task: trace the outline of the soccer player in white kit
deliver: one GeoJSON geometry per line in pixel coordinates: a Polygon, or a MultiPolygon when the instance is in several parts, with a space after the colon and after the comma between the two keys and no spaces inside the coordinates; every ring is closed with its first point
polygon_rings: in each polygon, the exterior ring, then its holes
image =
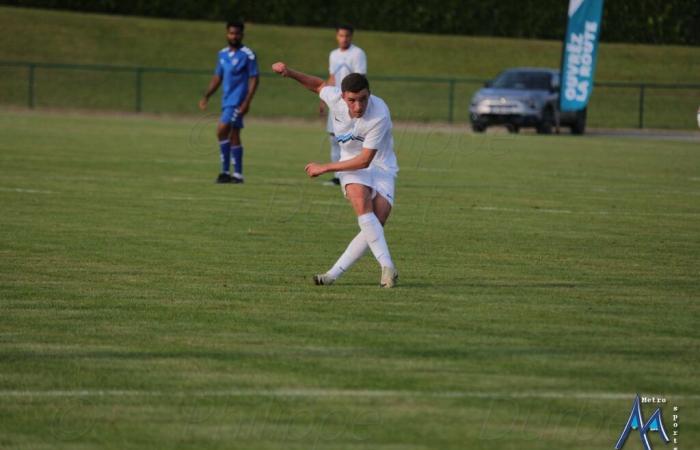
{"type": "MultiPolygon", "coordinates": [[[[327,86],[340,86],[344,77],[351,73],[358,73],[366,75],[367,71],[367,60],[365,52],[360,48],[352,44],[354,33],[353,27],[348,25],[341,25],[336,28],[336,40],[338,44],[338,48],[330,52],[329,59],[329,76],[326,82],[327,86]]],[[[329,134],[331,162],[336,162],[340,160],[340,146],[335,138],[332,114],[329,108],[326,129],[329,134]]],[[[325,102],[320,102],[319,112],[323,115],[325,108],[325,102]]],[[[331,181],[335,184],[340,184],[336,173],[331,181]]]]}
{"type": "Polygon", "coordinates": [[[380,286],[390,288],[395,286],[398,276],[385,239],[383,227],[389,217],[394,201],[394,181],[399,168],[393,148],[392,124],[389,109],[384,101],[370,93],[368,80],[363,74],[353,73],[344,78],[340,88],[327,85],[322,79],[290,69],[283,61],[272,65],[272,70],[283,76],[292,78],[311,91],[316,92],[327,105],[333,117],[334,134],[341,147],[340,161],[325,164],[309,163],[304,169],[311,178],[329,172],[338,172],[343,191],[357,215],[360,231],[350,243],[345,251],[328,272],[314,276],[314,282],[318,285],[330,285],[352,266],[369,248],[382,268],[380,286]]]}

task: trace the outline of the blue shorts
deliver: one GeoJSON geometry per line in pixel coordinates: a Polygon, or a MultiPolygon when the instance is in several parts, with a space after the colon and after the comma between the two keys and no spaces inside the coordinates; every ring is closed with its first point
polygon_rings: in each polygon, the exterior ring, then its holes
{"type": "Polygon", "coordinates": [[[228,106],[230,107],[223,107],[220,119],[221,124],[228,124],[235,128],[239,128],[239,129],[244,127],[243,122],[243,116],[238,113],[238,107],[228,106]]]}

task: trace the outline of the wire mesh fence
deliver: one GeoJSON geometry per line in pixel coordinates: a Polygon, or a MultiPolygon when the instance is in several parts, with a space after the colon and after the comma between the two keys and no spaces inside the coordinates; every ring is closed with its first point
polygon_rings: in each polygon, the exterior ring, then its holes
{"type": "MultiPolygon", "coordinates": [[[[41,107],[181,114],[197,113],[197,102],[211,77],[212,71],[148,67],[136,67],[15,62],[0,62],[0,104],[33,108],[41,107]]],[[[697,127],[696,116],[700,99],[700,84],[661,84],[657,83],[597,82],[588,110],[588,125],[595,127],[626,128],[663,128],[692,129],[697,127]]],[[[441,78],[385,76],[372,75],[371,80],[372,91],[391,105],[393,117],[397,120],[468,123],[470,99],[486,80],[475,78],[441,78]]],[[[263,73],[252,109],[254,115],[266,117],[312,117],[318,113],[319,102],[301,89],[290,88],[290,82],[270,73],[263,73]]],[[[213,110],[219,107],[217,95],[210,106],[213,110]]]]}

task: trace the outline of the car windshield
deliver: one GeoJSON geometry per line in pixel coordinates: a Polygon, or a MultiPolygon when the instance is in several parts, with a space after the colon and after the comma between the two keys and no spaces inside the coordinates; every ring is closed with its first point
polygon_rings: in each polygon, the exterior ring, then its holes
{"type": "Polygon", "coordinates": [[[551,86],[551,74],[546,72],[535,72],[513,71],[509,71],[501,74],[494,80],[491,86],[495,88],[539,90],[549,90],[551,86]]]}

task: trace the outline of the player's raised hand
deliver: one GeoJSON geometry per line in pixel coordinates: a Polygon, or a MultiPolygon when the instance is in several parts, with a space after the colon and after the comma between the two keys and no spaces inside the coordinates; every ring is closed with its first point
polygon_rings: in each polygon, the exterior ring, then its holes
{"type": "Polygon", "coordinates": [[[305,167],[305,171],[309,177],[316,177],[326,172],[324,165],[312,162],[312,163],[307,164],[305,167]]]}
{"type": "Polygon", "coordinates": [[[283,77],[287,77],[289,72],[287,67],[285,63],[283,62],[277,62],[272,65],[272,70],[277,73],[283,76],[283,77]]]}

